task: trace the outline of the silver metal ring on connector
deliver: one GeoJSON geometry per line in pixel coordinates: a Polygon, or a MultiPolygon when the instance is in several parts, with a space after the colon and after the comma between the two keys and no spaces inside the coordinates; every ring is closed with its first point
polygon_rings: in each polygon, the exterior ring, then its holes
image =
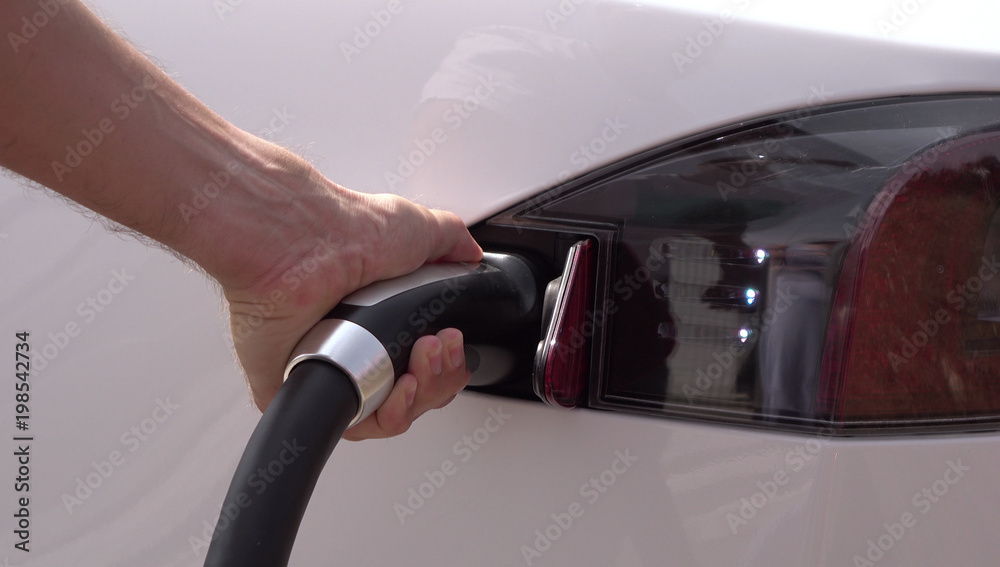
{"type": "Polygon", "coordinates": [[[386,349],[376,337],[356,323],[339,319],[324,319],[318,323],[303,337],[295,348],[285,370],[284,380],[288,378],[291,369],[304,360],[321,360],[342,369],[352,380],[356,387],[359,398],[358,411],[350,425],[355,425],[370,415],[386,400],[395,382],[393,363],[386,349]]]}

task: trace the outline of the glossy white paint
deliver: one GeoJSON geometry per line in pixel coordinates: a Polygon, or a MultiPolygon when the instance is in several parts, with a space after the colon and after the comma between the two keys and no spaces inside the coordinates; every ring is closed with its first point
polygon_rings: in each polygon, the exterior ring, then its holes
{"type": "MultiPolygon", "coordinates": [[[[1000,7],[984,3],[730,1],[584,2],[290,2],[180,0],[169,3],[101,0],[100,9],[224,117],[301,151],[333,179],[360,190],[398,192],[430,205],[456,209],[471,223],[550,186],[558,179],[670,140],[770,112],[804,109],[819,103],[904,94],[1000,90],[1000,40],[990,27],[1000,7]],[[884,38],[878,20],[892,21],[894,7],[914,12],[884,38]],[[702,51],[688,63],[680,55],[705,31],[702,51]],[[422,162],[400,183],[386,173],[404,176],[399,161],[422,162]],[[364,28],[378,31],[362,46],[364,28]],[[357,40],[357,54],[341,50],[357,40]]],[[[546,547],[534,530],[559,536],[531,565],[852,565],[883,539],[876,565],[994,564],[1000,548],[991,528],[1000,522],[994,472],[1000,462],[1000,436],[993,434],[837,441],[594,411],[564,411],[478,395],[462,395],[447,409],[425,416],[401,439],[341,445],[320,481],[293,552],[292,565],[527,565],[522,546],[546,547]],[[609,485],[603,493],[580,488],[601,474],[609,485]],[[624,469],[619,454],[637,459],[624,469]]],[[[33,377],[31,485],[32,553],[15,552],[12,513],[0,517],[0,556],[13,565],[200,566],[205,553],[191,546],[215,520],[233,468],[256,419],[225,342],[217,294],[204,278],[163,253],[117,238],[49,197],[0,178],[0,257],[5,261],[0,293],[2,356],[13,369],[13,332],[31,330],[33,348],[48,362],[33,377]]],[[[2,510],[14,505],[11,386],[1,384],[4,436],[0,475],[2,510]]]]}

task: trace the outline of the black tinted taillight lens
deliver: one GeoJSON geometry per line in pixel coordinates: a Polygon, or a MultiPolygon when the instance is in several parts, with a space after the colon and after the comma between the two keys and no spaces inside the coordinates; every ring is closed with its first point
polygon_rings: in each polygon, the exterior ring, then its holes
{"type": "Polygon", "coordinates": [[[590,344],[588,403],[591,407],[845,433],[879,432],[901,427],[973,427],[1000,421],[1000,253],[1000,97],[972,95],[897,99],[799,110],[653,150],[559,187],[474,229],[484,245],[529,246],[560,267],[567,250],[557,242],[589,237],[598,250],[589,318],[599,322],[590,344]]]}

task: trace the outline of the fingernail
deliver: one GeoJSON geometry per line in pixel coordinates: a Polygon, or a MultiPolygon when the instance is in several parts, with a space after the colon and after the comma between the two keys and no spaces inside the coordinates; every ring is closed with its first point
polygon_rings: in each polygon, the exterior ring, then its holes
{"type": "Polygon", "coordinates": [[[450,347],[449,352],[452,365],[456,368],[463,367],[465,363],[464,354],[464,350],[461,343],[459,343],[450,347]]]}
{"type": "Polygon", "coordinates": [[[415,378],[407,387],[405,399],[407,408],[412,408],[414,403],[417,388],[417,384],[415,378]]]}
{"type": "Polygon", "coordinates": [[[435,375],[441,375],[443,370],[442,363],[442,350],[440,346],[429,355],[429,363],[431,371],[435,375]]]}

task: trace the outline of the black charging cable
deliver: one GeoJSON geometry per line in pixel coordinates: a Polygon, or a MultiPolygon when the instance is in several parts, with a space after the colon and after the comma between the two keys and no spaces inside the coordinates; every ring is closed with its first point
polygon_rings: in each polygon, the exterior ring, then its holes
{"type": "Polygon", "coordinates": [[[306,507],[325,463],[358,411],[359,400],[356,387],[350,377],[336,366],[319,360],[307,360],[296,365],[262,417],[250,439],[232,480],[205,561],[205,567],[286,567],[306,507]]]}

